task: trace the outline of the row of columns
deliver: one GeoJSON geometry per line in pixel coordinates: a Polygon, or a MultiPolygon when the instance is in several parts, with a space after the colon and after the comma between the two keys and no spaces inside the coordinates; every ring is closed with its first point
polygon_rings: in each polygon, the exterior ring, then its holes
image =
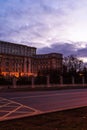
{"type": "MultiPolygon", "coordinates": [[[[13,81],[13,88],[17,88],[16,84],[17,80],[14,76],[13,81]]],[[[47,87],[50,87],[50,78],[51,77],[47,76],[47,87]]],[[[60,76],[60,85],[63,85],[63,76],[60,76]]],[[[34,81],[34,77],[32,77],[32,88],[36,87],[35,86],[34,81]]],[[[72,75],[72,85],[76,84],[75,83],[75,79],[72,75]]],[[[82,78],[82,83],[84,86],[85,81],[84,76],[82,78]]]]}
{"type": "MultiPolygon", "coordinates": [[[[60,84],[63,84],[63,76],[60,76],[60,84]]],[[[75,84],[75,79],[73,75],[72,78],[72,84],[75,84]]],[[[85,84],[85,79],[83,75],[82,78],[82,84],[85,84]]]]}

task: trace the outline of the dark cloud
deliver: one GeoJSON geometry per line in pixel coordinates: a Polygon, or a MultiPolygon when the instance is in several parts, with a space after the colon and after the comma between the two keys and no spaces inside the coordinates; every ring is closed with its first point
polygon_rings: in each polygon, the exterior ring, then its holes
{"type": "Polygon", "coordinates": [[[83,44],[83,42],[81,43],[80,41],[79,43],[77,42],[78,43],[74,42],[76,43],[70,42],[68,43],[55,43],[51,45],[53,46],[49,47],[45,47],[37,50],[37,53],[43,54],[47,53],[51,53],[54,52],[63,54],[64,58],[66,56],[72,55],[75,55],[83,61],[83,62],[87,63],[87,43],[85,43],[83,44]],[[81,46],[82,44],[86,46],[82,47],[81,46]]]}
{"type": "Polygon", "coordinates": [[[87,45],[85,48],[79,49],[78,50],[77,54],[78,52],[78,56],[85,57],[87,57],[87,45]]]}
{"type": "Polygon", "coordinates": [[[54,45],[53,43],[51,47],[45,47],[37,50],[39,51],[36,52],[41,53],[50,53],[54,52],[61,53],[66,56],[69,55],[73,54],[77,54],[77,51],[74,45],[69,43],[54,43],[54,45]]]}

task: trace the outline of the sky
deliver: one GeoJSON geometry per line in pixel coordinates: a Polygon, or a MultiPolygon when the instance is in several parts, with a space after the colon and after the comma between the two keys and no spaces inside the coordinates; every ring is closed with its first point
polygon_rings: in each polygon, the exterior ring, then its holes
{"type": "Polygon", "coordinates": [[[84,59],[84,61],[87,61],[87,10],[87,0],[0,0],[0,40],[5,41],[7,41],[20,44],[25,44],[25,45],[37,47],[37,52],[40,53],[45,53],[56,52],[61,53],[65,56],[73,54],[84,59]]]}

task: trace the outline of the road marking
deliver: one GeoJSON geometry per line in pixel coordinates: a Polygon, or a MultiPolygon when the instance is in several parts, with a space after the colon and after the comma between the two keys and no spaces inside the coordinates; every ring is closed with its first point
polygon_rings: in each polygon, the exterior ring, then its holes
{"type": "Polygon", "coordinates": [[[40,113],[42,112],[36,109],[22,104],[18,102],[13,101],[5,98],[0,97],[0,100],[3,101],[7,101],[8,103],[5,102],[5,104],[0,106],[1,110],[0,109],[0,113],[5,113],[3,114],[5,115],[2,114],[2,116],[0,116],[0,121],[4,120],[17,118],[26,116],[33,115],[40,113]],[[13,105],[14,103],[15,106],[11,106],[11,103],[13,105]],[[9,110],[2,110],[4,109],[8,108],[7,109],[9,110]],[[10,108],[11,108],[13,107],[13,108],[11,111],[10,108]],[[13,116],[10,117],[10,115],[12,115],[13,113],[13,116]],[[26,107],[27,111],[25,109],[26,107]],[[21,112],[21,116],[20,114],[21,112]]]}
{"type": "Polygon", "coordinates": [[[13,111],[10,111],[6,114],[0,118],[3,119],[3,118],[6,119],[4,118],[8,116],[16,111],[22,107],[20,106],[18,107],[17,108],[12,110],[13,111]]]}
{"type": "Polygon", "coordinates": [[[3,98],[4,99],[10,102],[10,103],[14,103],[22,106],[30,109],[37,112],[38,110],[34,108],[24,105],[18,102],[7,99],[3,98]]]}
{"type": "Polygon", "coordinates": [[[0,106],[0,108],[4,107],[12,103],[7,103],[5,104],[0,106]]]}

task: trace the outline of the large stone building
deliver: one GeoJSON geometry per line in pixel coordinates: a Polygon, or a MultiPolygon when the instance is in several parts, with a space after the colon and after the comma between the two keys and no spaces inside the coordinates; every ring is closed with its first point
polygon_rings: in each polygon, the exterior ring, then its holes
{"type": "Polygon", "coordinates": [[[45,54],[39,55],[36,54],[36,48],[34,47],[12,43],[1,41],[0,42],[0,74],[7,75],[12,75],[18,77],[18,76],[29,75],[27,76],[32,75],[36,76],[39,72],[46,70],[54,69],[57,70],[62,71],[62,54],[56,53],[45,54]]]}

